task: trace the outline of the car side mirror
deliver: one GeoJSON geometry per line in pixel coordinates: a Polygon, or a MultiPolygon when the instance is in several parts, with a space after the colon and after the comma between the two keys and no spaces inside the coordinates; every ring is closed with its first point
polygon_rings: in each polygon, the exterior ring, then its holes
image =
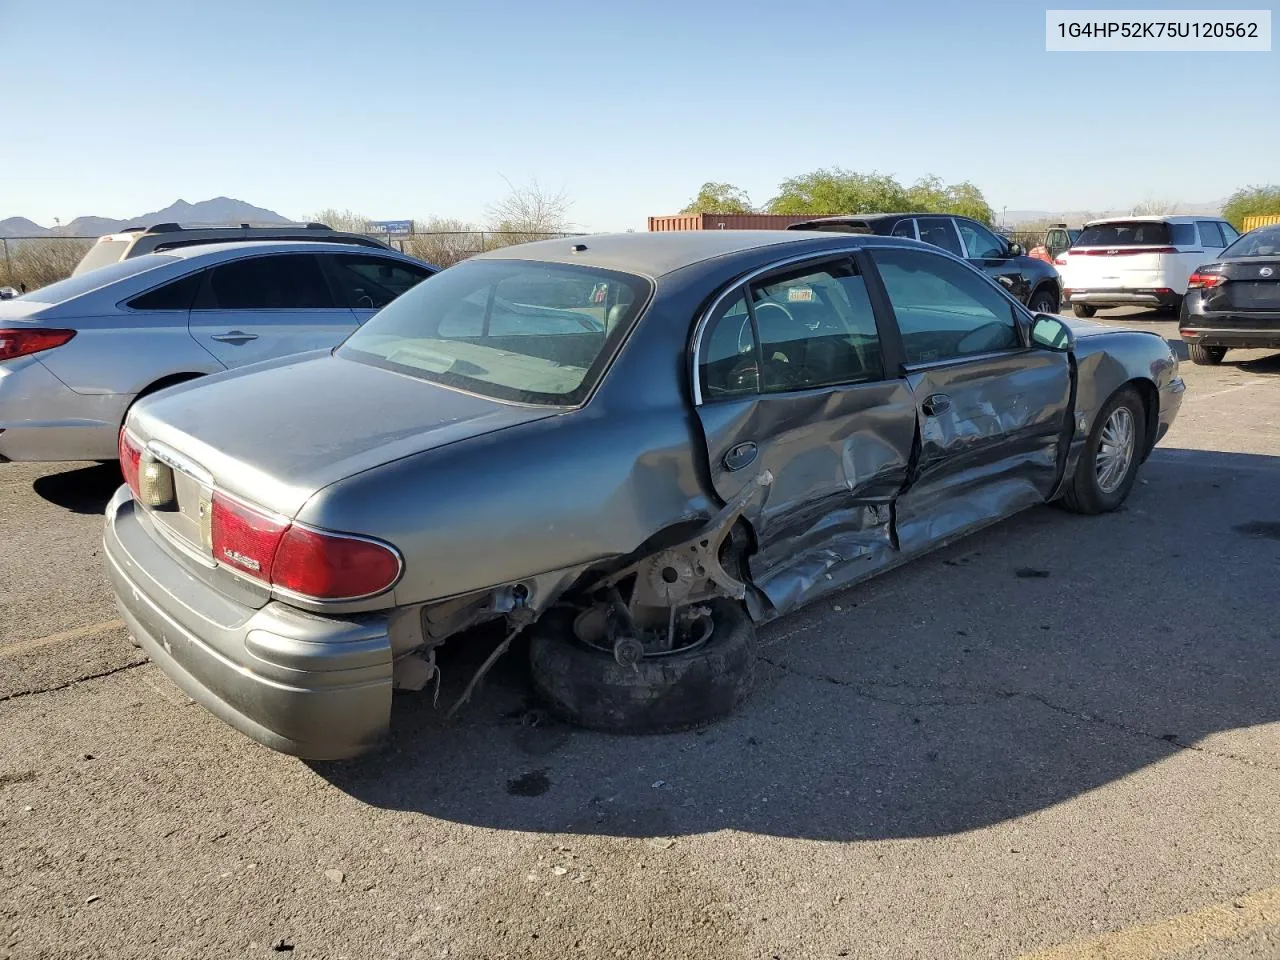
{"type": "Polygon", "coordinates": [[[1016,242],[1010,242],[1008,249],[1008,255],[1012,257],[1021,256],[1024,254],[1024,249],[1020,243],[1016,242]]]}
{"type": "Polygon", "coordinates": [[[1074,344],[1074,336],[1068,326],[1060,318],[1050,314],[1039,313],[1035,315],[1031,333],[1031,341],[1033,345],[1057,352],[1067,352],[1071,350],[1074,344]]]}

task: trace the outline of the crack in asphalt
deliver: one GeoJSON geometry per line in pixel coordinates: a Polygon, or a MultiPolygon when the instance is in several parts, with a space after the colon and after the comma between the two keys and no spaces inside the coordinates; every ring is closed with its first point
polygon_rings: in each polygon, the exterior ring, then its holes
{"type": "Polygon", "coordinates": [[[1098,714],[1057,704],[1041,694],[1009,690],[983,690],[938,684],[897,681],[870,680],[862,684],[825,674],[809,673],[761,655],[758,659],[794,676],[814,681],[827,683],[848,689],[864,699],[905,707],[962,706],[980,706],[1012,699],[1024,699],[1077,720],[1099,724],[1131,736],[1160,742],[1169,746],[1204,754],[1257,769],[1280,772],[1280,767],[1237,754],[1185,742],[1173,734],[1160,735],[1098,714]],[[968,698],[946,696],[927,700],[908,700],[876,695],[868,687],[898,688],[928,692],[943,692],[949,689],[969,694],[968,698]]]}
{"type": "Polygon", "coordinates": [[[107,677],[148,664],[150,660],[145,658],[140,660],[132,661],[124,665],[93,674],[75,678],[49,687],[17,691],[0,697],[0,703],[6,702],[62,690],[89,681],[107,677]]]}

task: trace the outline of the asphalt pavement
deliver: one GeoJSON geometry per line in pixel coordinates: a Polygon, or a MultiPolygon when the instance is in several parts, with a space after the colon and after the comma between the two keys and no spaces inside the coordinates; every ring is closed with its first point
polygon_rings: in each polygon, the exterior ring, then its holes
{"type": "MultiPolygon", "coordinates": [[[[764,628],[756,690],[740,714],[702,731],[658,737],[613,737],[564,727],[536,709],[519,654],[508,657],[453,721],[421,694],[398,697],[389,749],[349,764],[310,764],[276,754],[238,735],[191,702],[127,642],[100,568],[101,511],[117,480],[110,467],[76,464],[0,465],[0,958],[257,957],[1029,958],[1280,958],[1280,645],[1280,355],[1250,350],[1214,368],[1182,364],[1188,390],[1181,415],[1119,513],[1088,519],[1041,507],[764,628]]],[[[455,698],[488,646],[448,651],[441,705],[455,698]]],[[[1176,337],[1175,324],[1133,310],[1099,318],[1176,337]]]]}

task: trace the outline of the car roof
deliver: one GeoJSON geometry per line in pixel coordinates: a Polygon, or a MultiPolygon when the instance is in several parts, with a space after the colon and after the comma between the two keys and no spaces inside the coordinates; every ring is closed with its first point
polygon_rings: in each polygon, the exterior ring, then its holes
{"type": "Polygon", "coordinates": [[[1120,215],[1091,220],[1086,222],[1085,227],[1106,223],[1121,222],[1146,222],[1191,223],[1201,220],[1214,221],[1223,220],[1219,215],[1134,215],[1130,216],[1120,215]]]}
{"type": "Polygon", "coordinates": [[[410,256],[388,248],[378,248],[346,243],[311,240],[244,240],[213,243],[204,243],[176,246],[157,251],[161,255],[193,260],[203,257],[215,259],[224,254],[240,251],[251,250],[260,254],[298,252],[346,252],[360,254],[387,255],[412,260],[410,256]]]}
{"type": "Polygon", "coordinates": [[[957,214],[916,212],[906,211],[901,212],[857,214],[845,214],[821,216],[804,221],[805,223],[836,222],[841,222],[853,220],[866,221],[905,217],[934,216],[961,216],[957,214]]]}
{"type": "MultiPolygon", "coordinates": [[[[823,246],[844,247],[866,243],[882,244],[895,238],[816,231],[770,230],[703,230],[588,235],[538,241],[505,247],[477,255],[472,260],[499,259],[518,259],[581,265],[614,270],[656,278],[694,264],[752,250],[807,243],[819,254],[823,246]]],[[[901,240],[903,246],[922,246],[917,241],[901,240]]]]}

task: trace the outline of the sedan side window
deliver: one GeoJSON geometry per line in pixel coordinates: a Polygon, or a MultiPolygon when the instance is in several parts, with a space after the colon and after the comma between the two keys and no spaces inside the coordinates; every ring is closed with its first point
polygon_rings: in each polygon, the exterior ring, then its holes
{"type": "Polygon", "coordinates": [[[281,254],[246,258],[212,267],[209,287],[196,309],[221,309],[242,310],[265,309],[310,309],[333,308],[335,304],[319,265],[312,254],[281,254]]]}
{"type": "Polygon", "coordinates": [[[203,281],[203,271],[196,272],[151,290],[132,299],[127,305],[130,309],[142,311],[185,311],[190,310],[203,281]]]}
{"type": "Polygon", "coordinates": [[[762,392],[781,392],[881,379],[883,375],[879,341],[874,315],[863,277],[846,261],[815,270],[810,266],[758,281],[749,287],[760,345],[762,392]]]}
{"type": "Polygon", "coordinates": [[[959,257],[964,256],[956,230],[950,217],[918,217],[917,222],[920,240],[946,250],[959,257]]]}
{"type": "Polygon", "coordinates": [[[729,296],[708,320],[700,347],[699,378],[706,400],[755,394],[784,392],[882,379],[883,363],[874,314],[864,281],[850,260],[798,268],[768,276],[751,284],[747,295],[729,296]]]}
{"type": "Polygon", "coordinates": [[[431,275],[430,271],[384,257],[339,254],[326,256],[347,305],[355,309],[379,309],[431,275]]]}
{"type": "Polygon", "coordinates": [[[1005,258],[1007,253],[1007,247],[992,233],[974,222],[957,218],[955,222],[967,249],[969,259],[980,259],[1005,258]]]}
{"type": "Polygon", "coordinates": [[[912,239],[917,239],[915,223],[915,219],[906,219],[898,222],[894,227],[891,236],[912,239]]]}
{"type": "Polygon", "coordinates": [[[725,399],[759,393],[759,380],[754,337],[745,294],[727,298],[709,320],[705,329],[699,359],[699,378],[706,400],[725,399]]]}
{"type": "Polygon", "coordinates": [[[987,281],[985,277],[966,265],[921,251],[885,248],[873,250],[873,257],[878,267],[901,331],[907,364],[928,363],[1020,347],[1013,304],[987,281]]]}

